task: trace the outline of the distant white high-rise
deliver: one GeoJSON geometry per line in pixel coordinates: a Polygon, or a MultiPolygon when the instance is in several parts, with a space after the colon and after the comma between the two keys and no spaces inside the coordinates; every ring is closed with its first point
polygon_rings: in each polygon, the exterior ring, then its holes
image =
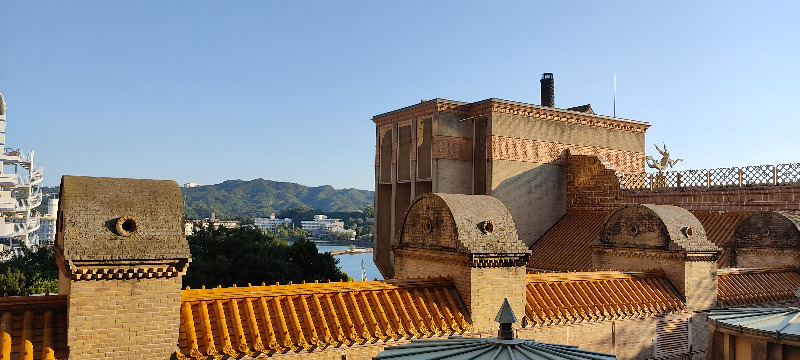
{"type": "Polygon", "coordinates": [[[42,192],[38,185],[43,179],[43,168],[34,162],[34,151],[23,152],[18,149],[5,148],[6,110],[6,105],[2,94],[0,94],[0,146],[3,150],[0,159],[2,163],[0,170],[0,243],[11,248],[18,248],[22,246],[34,247],[44,245],[39,239],[35,232],[40,228],[40,216],[31,210],[42,204],[42,192]],[[13,172],[5,172],[13,167],[13,172]]]}
{"type": "Polygon", "coordinates": [[[48,199],[47,206],[48,209],[46,214],[42,215],[40,219],[40,228],[35,232],[39,239],[39,243],[42,245],[53,245],[55,240],[58,203],[59,199],[54,199],[48,199]]]}

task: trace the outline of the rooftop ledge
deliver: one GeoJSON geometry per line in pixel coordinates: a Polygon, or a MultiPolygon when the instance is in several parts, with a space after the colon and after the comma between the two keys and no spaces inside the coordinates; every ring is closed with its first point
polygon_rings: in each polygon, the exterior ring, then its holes
{"type": "Polygon", "coordinates": [[[549,107],[493,98],[471,103],[437,98],[374,116],[372,120],[378,125],[382,125],[431,115],[438,112],[450,112],[461,113],[466,117],[473,117],[496,112],[512,113],[552,120],[606,127],[610,126],[637,131],[644,131],[650,127],[650,123],[603,115],[594,114],[549,107]]]}

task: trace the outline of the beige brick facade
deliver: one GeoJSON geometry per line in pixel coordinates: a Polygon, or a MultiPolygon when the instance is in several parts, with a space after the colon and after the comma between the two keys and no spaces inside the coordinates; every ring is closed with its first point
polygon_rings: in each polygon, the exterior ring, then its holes
{"type": "Polygon", "coordinates": [[[68,328],[69,359],[120,359],[166,358],[175,350],[179,325],[180,295],[181,277],[168,278],[121,280],[78,281],[72,283],[68,301],[68,328]]]}
{"type": "Polygon", "coordinates": [[[400,230],[403,213],[413,198],[425,192],[489,195],[501,200],[509,209],[517,222],[518,237],[529,247],[566,213],[565,154],[569,150],[579,154],[603,156],[616,168],[628,172],[644,172],[644,134],[649,125],[645,123],[582,112],[564,110],[497,99],[468,103],[436,99],[373,117],[376,128],[376,211],[374,256],[376,264],[386,279],[395,276],[395,265],[388,245],[400,230]]]}
{"type": "Polygon", "coordinates": [[[185,272],[190,256],[182,227],[182,200],[177,183],[169,181],[100,178],[66,176],[62,179],[58,230],[55,250],[59,273],[59,291],[67,295],[67,346],[70,359],[121,359],[168,358],[176,349],[180,319],[181,276],[185,272]]]}

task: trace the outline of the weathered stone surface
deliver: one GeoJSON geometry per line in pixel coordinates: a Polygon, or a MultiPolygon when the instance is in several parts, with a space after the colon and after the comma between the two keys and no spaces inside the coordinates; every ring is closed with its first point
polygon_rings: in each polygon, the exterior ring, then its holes
{"type": "Polygon", "coordinates": [[[610,214],[598,239],[599,244],[604,246],[640,248],[696,252],[720,252],[720,248],[708,241],[704,228],[697,218],[688,211],[682,208],[669,205],[633,204],[621,207],[610,214]]]}
{"type": "Polygon", "coordinates": [[[518,238],[516,228],[509,212],[502,202],[490,196],[434,193],[426,193],[418,196],[412,203],[407,213],[395,245],[398,248],[411,248],[452,251],[467,254],[528,254],[529,250],[518,238]]]}
{"type": "Polygon", "coordinates": [[[175,181],[108,178],[100,177],[66,176],[62,177],[56,249],[65,260],[153,260],[190,258],[189,250],[182,227],[184,213],[182,199],[179,187],[175,181]]]}

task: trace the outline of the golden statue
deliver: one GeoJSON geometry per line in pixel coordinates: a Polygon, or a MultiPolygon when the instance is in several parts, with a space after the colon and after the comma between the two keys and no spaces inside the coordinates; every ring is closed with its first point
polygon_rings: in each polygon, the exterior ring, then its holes
{"type": "Polygon", "coordinates": [[[646,162],[649,168],[657,169],[660,174],[664,170],[668,168],[675,167],[673,166],[684,159],[679,159],[673,160],[669,158],[670,155],[665,144],[663,144],[663,152],[655,143],[654,145],[657,150],[662,156],[661,160],[658,162],[651,156],[646,156],[646,162]]]}

